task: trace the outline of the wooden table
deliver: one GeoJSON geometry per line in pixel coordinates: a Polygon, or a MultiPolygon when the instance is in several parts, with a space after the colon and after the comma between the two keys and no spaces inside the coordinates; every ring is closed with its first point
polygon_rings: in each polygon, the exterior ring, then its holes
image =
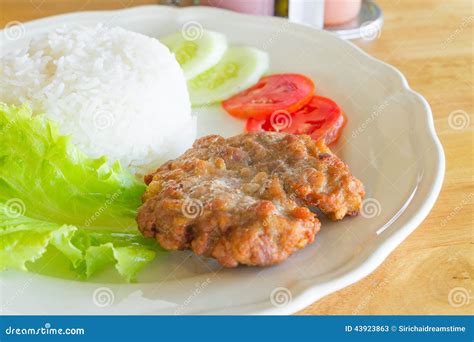
{"type": "MultiPolygon", "coordinates": [[[[397,248],[377,270],[364,279],[355,284],[328,296],[306,308],[299,314],[474,314],[474,303],[473,198],[473,131],[472,127],[473,93],[473,58],[472,33],[474,17],[470,0],[460,0],[447,2],[436,0],[377,0],[384,10],[385,22],[380,39],[371,42],[361,41],[355,42],[370,54],[397,67],[404,73],[413,89],[423,94],[432,106],[436,128],[445,150],[447,162],[446,178],[440,196],[431,213],[419,228],[397,248]],[[471,122],[463,129],[453,129],[448,121],[449,115],[455,112],[471,122]],[[455,301],[467,293],[464,302],[455,301]],[[455,299],[456,292],[462,296],[455,299]],[[449,300],[450,292],[453,300],[449,300]]],[[[22,22],[41,17],[73,11],[120,8],[158,2],[142,0],[71,0],[67,1],[37,0],[0,0],[0,23],[1,27],[12,21],[22,22]]]]}

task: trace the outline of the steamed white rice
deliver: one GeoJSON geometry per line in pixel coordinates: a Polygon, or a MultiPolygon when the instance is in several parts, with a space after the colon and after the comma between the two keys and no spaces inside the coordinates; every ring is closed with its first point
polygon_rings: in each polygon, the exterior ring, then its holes
{"type": "Polygon", "coordinates": [[[117,160],[134,172],[143,173],[178,155],[191,145],[196,136],[196,120],[191,114],[191,107],[185,79],[179,65],[169,50],[156,39],[116,27],[109,28],[100,25],[93,27],[70,28],[65,27],[52,31],[32,41],[27,48],[9,53],[1,58],[0,68],[0,101],[15,104],[29,103],[35,113],[44,113],[59,124],[61,133],[70,135],[74,143],[91,157],[108,156],[111,161],[117,160]]]}

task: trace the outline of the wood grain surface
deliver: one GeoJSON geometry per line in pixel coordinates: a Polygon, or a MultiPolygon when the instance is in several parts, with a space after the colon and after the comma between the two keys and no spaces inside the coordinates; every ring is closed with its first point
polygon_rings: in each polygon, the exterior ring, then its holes
{"type": "MultiPolygon", "coordinates": [[[[407,78],[412,88],[424,95],[432,107],[436,128],[445,150],[447,163],[446,176],[440,196],[429,216],[386,260],[377,270],[359,282],[326,297],[304,309],[299,314],[474,314],[474,290],[473,199],[474,187],[473,183],[474,139],[472,124],[473,96],[473,9],[471,0],[444,1],[438,0],[377,0],[384,11],[385,23],[378,39],[371,41],[361,40],[354,42],[370,54],[397,67],[407,78]]],[[[0,0],[0,27],[14,21],[23,22],[37,18],[74,11],[121,8],[158,2],[142,0],[56,0],[0,0]]]]}

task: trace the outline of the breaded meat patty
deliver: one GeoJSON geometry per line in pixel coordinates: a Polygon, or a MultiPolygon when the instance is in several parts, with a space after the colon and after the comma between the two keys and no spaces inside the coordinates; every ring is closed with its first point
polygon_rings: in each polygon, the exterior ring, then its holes
{"type": "Polygon", "coordinates": [[[191,249],[196,254],[215,258],[218,262],[227,267],[234,267],[240,264],[264,266],[275,264],[285,260],[288,256],[312,242],[320,227],[320,222],[306,206],[315,206],[332,219],[341,219],[346,215],[355,215],[360,208],[364,191],[361,182],[352,176],[347,166],[326,147],[323,142],[315,142],[309,136],[270,132],[245,133],[226,139],[217,135],[207,136],[197,140],[192,147],[180,157],[166,163],[144,178],[148,186],[143,198],[143,204],[139,210],[137,220],[140,229],[145,236],[153,237],[165,248],[171,250],[191,249]]]}

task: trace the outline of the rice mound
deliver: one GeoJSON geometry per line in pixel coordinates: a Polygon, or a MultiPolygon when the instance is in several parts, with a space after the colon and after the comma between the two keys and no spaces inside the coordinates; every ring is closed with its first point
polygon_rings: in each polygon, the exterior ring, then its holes
{"type": "Polygon", "coordinates": [[[102,25],[91,27],[62,27],[45,34],[30,42],[26,48],[11,52],[1,57],[0,70],[0,101],[18,105],[27,102],[35,113],[43,113],[58,124],[62,134],[70,135],[73,142],[91,157],[107,156],[111,162],[117,160],[132,171],[141,174],[153,169],[166,160],[176,157],[190,147],[196,136],[196,121],[192,114],[185,78],[179,65],[169,50],[156,39],[117,27],[109,28],[102,25]]]}

